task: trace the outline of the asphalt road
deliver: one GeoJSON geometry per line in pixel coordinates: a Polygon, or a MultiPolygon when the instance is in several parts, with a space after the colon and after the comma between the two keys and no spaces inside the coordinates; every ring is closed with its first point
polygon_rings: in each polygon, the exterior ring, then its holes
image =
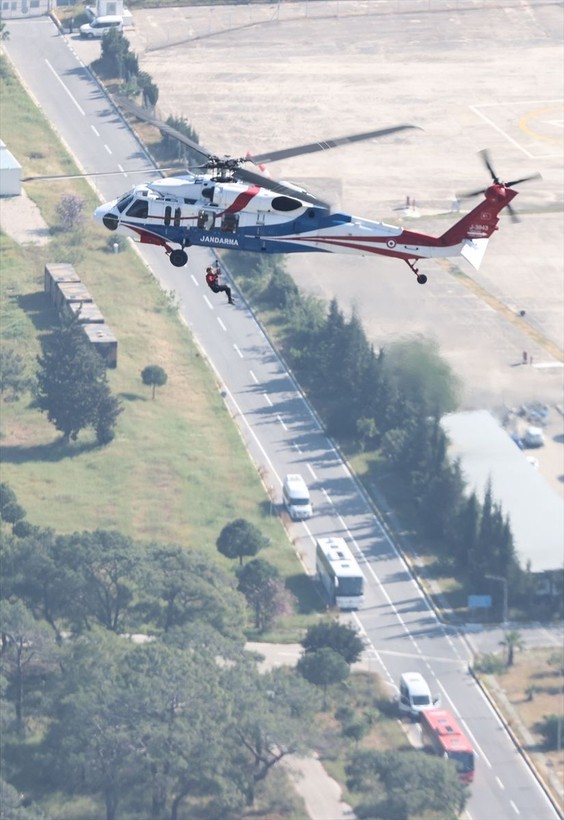
{"type": "MultiPolygon", "coordinates": [[[[478,760],[476,777],[469,806],[470,815],[477,820],[501,820],[507,818],[551,818],[557,815],[467,672],[468,648],[461,635],[440,625],[389,538],[326,437],[310,409],[241,299],[234,310],[219,298],[212,301],[204,289],[201,273],[210,257],[208,250],[193,249],[188,269],[173,269],[159,249],[141,248],[142,256],[164,288],[175,291],[181,300],[181,312],[215,372],[221,390],[251,454],[275,500],[279,500],[282,477],[286,472],[299,471],[309,478],[316,515],[306,524],[292,525],[291,534],[308,572],[313,570],[313,538],[323,534],[344,534],[358,552],[367,582],[367,605],[356,617],[371,646],[374,667],[392,687],[406,668],[422,672],[442,695],[443,703],[457,714],[475,745],[478,760]]],[[[66,43],[49,22],[28,20],[10,24],[11,38],[5,48],[26,83],[61,136],[87,171],[102,158],[116,169],[139,159],[139,148],[66,43]]],[[[99,178],[98,185],[106,200],[116,195],[120,178],[99,178]]],[[[108,275],[119,276],[119,260],[108,262],[108,275]]],[[[123,178],[121,191],[132,182],[123,178]]]]}

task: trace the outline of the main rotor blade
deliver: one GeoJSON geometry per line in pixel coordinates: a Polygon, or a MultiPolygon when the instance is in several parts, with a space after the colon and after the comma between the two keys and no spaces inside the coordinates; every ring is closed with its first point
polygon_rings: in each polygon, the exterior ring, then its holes
{"type": "Polygon", "coordinates": [[[327,150],[343,145],[385,136],[394,133],[404,130],[418,128],[417,126],[409,125],[401,125],[399,126],[351,135],[303,145],[264,153],[250,156],[248,159],[256,164],[275,162],[284,159],[295,156],[327,150]]]}
{"type": "Polygon", "coordinates": [[[45,175],[33,176],[22,178],[20,182],[53,180],[74,179],[97,176],[123,175],[136,174],[152,174],[161,172],[178,171],[178,168],[146,168],[144,169],[139,169],[120,171],[96,172],[92,172],[73,174],[45,175]]]}
{"type": "Polygon", "coordinates": [[[237,168],[234,172],[234,176],[239,179],[265,188],[275,193],[310,203],[317,206],[329,209],[329,204],[317,197],[309,193],[297,190],[273,179],[252,171],[242,168],[237,168]]]}
{"type": "Polygon", "coordinates": [[[125,97],[117,96],[116,100],[123,109],[133,116],[152,125],[157,128],[162,132],[172,137],[192,150],[209,159],[215,157],[212,153],[192,140],[181,132],[149,114],[146,110],[125,97]]]}

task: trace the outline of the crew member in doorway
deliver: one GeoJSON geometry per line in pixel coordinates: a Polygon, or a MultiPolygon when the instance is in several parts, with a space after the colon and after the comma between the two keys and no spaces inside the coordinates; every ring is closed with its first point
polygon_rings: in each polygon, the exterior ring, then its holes
{"type": "Polygon", "coordinates": [[[227,285],[220,284],[219,277],[220,279],[220,269],[217,260],[214,267],[207,267],[206,272],[206,282],[208,286],[214,293],[225,292],[227,296],[229,304],[234,304],[232,297],[231,288],[227,285]]]}

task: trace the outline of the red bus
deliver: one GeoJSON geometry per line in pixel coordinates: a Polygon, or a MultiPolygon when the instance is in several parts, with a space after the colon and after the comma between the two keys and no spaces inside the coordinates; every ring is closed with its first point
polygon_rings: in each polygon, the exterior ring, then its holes
{"type": "Polygon", "coordinates": [[[453,761],[460,779],[468,783],[473,782],[474,770],[474,752],[471,744],[452,715],[444,709],[428,709],[421,712],[421,726],[424,746],[430,749],[436,754],[453,761]]]}

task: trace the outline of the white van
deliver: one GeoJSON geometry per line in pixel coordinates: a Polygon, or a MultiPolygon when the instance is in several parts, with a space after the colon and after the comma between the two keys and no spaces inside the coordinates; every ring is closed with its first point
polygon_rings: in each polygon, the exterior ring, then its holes
{"type": "Polygon", "coordinates": [[[422,711],[431,708],[441,705],[439,696],[432,697],[429,687],[425,679],[421,674],[414,672],[410,672],[400,675],[399,696],[399,709],[400,715],[408,715],[414,719],[418,719],[422,711]]]}
{"type": "Polygon", "coordinates": [[[84,38],[102,38],[105,34],[113,29],[123,31],[123,20],[121,16],[102,16],[94,19],[90,22],[80,26],[80,36],[84,38]]]}
{"type": "Polygon", "coordinates": [[[298,474],[289,474],[284,478],[283,489],[283,502],[290,515],[293,520],[302,520],[312,517],[312,507],[308,488],[302,476],[298,474]]]}

